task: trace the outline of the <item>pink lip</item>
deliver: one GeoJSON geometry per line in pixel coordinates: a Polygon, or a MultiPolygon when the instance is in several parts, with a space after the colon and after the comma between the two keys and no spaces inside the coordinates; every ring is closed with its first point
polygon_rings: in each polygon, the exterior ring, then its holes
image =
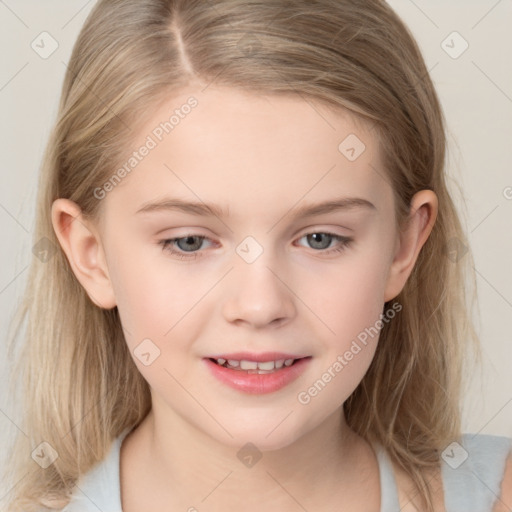
{"type": "Polygon", "coordinates": [[[308,356],[306,355],[296,355],[284,353],[276,352],[251,353],[247,352],[235,352],[237,353],[222,354],[211,356],[207,356],[214,359],[222,358],[228,360],[228,359],[235,360],[245,360],[259,362],[263,362],[275,360],[285,359],[298,359],[303,358],[308,356]]]}
{"type": "MultiPolygon", "coordinates": [[[[299,359],[291,366],[284,366],[271,373],[263,374],[251,373],[241,370],[235,370],[223,367],[212,361],[208,358],[203,359],[208,368],[217,379],[230,387],[242,392],[250,394],[264,394],[274,392],[284,387],[299,377],[306,369],[312,357],[304,357],[299,359]]],[[[280,359],[297,359],[297,357],[276,353],[269,353],[259,354],[259,359],[254,359],[255,355],[242,354],[239,353],[235,354],[230,354],[228,359],[243,359],[255,361],[264,361],[280,359]],[[277,358],[274,354],[278,354],[277,358]]],[[[227,359],[228,357],[222,356],[218,356],[227,359]]]]}

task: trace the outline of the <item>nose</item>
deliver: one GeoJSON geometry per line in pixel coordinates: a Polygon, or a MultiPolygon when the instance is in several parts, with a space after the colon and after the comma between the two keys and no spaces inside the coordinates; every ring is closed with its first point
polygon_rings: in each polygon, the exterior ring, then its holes
{"type": "Polygon", "coordinates": [[[230,285],[223,307],[223,313],[226,320],[231,323],[242,324],[255,328],[260,328],[270,325],[279,326],[290,321],[296,314],[296,308],[293,298],[293,293],[286,284],[286,280],[274,266],[262,255],[254,262],[249,264],[244,261],[238,261],[231,275],[230,285]]]}

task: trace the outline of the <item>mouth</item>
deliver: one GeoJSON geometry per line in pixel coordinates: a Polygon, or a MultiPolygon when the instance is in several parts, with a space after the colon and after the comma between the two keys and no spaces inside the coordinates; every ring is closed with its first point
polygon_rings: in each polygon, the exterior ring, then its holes
{"type": "Polygon", "coordinates": [[[218,381],[240,392],[250,394],[264,394],[278,391],[300,377],[307,368],[313,356],[293,356],[289,354],[273,353],[265,354],[230,354],[223,357],[216,356],[203,359],[211,373],[218,381]]]}
{"type": "Polygon", "coordinates": [[[209,360],[221,367],[237,371],[244,371],[250,374],[267,374],[276,372],[278,370],[292,366],[305,357],[280,359],[264,361],[257,361],[246,359],[235,359],[213,358],[209,358],[209,360]]]}

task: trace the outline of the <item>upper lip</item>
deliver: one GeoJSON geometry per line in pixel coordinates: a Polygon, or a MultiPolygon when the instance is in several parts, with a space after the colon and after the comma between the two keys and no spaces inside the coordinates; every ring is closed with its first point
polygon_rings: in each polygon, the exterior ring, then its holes
{"type": "Polygon", "coordinates": [[[214,359],[239,360],[244,360],[258,362],[274,361],[284,359],[284,360],[293,359],[298,359],[310,356],[305,355],[296,355],[287,353],[277,352],[265,352],[259,353],[241,352],[232,353],[220,354],[208,357],[214,359]]]}

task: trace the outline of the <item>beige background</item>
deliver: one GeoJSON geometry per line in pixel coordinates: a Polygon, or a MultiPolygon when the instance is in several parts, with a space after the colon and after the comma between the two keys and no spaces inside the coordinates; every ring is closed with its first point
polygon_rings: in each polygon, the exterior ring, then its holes
{"type": "MultiPolygon", "coordinates": [[[[484,0],[475,1],[391,0],[391,4],[408,25],[419,42],[442,102],[448,125],[449,147],[449,172],[455,182],[460,184],[467,207],[466,224],[474,254],[480,305],[480,319],[476,319],[483,346],[484,362],[482,372],[471,376],[471,389],[465,400],[464,431],[512,436],[512,336],[510,326],[512,318],[512,272],[510,267],[512,250],[512,68],[510,57],[512,46],[512,3],[508,1],[484,0]],[[468,49],[458,56],[467,41],[468,49]]],[[[25,282],[31,255],[35,197],[38,169],[51,125],[54,120],[66,63],[79,30],[95,1],[81,0],[48,0],[44,2],[6,0],[0,3],[0,39],[3,63],[0,67],[1,146],[0,227],[2,234],[0,260],[0,317],[2,338],[0,346],[0,454],[18,429],[13,402],[5,392],[6,380],[5,332],[25,282]],[[30,45],[44,30],[58,41],[58,48],[48,59],[42,59],[30,45]]]]}

